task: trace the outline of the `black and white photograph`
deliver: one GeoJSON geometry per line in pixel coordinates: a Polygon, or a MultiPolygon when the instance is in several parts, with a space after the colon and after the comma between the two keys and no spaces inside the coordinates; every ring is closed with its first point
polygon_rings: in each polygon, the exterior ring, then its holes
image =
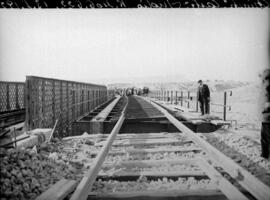
{"type": "MultiPolygon", "coordinates": [[[[149,1],[139,1],[136,5],[126,8],[125,1],[118,0],[118,7],[110,6],[112,1],[107,1],[102,3],[89,1],[94,9],[36,9],[52,6],[44,1],[23,2],[2,1],[0,12],[0,200],[169,200],[270,200],[270,195],[270,36],[270,11],[265,1],[258,1],[258,8],[211,8],[202,6],[198,8],[175,8],[177,2],[167,1],[155,4],[149,1]],[[29,9],[9,9],[8,8],[25,8],[29,9]]],[[[85,7],[78,0],[73,6],[72,1],[60,1],[61,5],[72,8],[85,7]]]]}

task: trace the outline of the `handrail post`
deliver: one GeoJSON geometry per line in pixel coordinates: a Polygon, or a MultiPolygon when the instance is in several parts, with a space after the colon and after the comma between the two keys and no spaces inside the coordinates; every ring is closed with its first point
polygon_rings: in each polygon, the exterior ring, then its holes
{"type": "Polygon", "coordinates": [[[173,104],[173,91],[171,91],[171,104],[173,104]]]}
{"type": "Polygon", "coordinates": [[[175,91],[175,103],[177,106],[178,101],[177,103],[177,97],[178,99],[177,95],[178,91],[175,91]]]}
{"type": "Polygon", "coordinates": [[[226,121],[226,111],[227,97],[227,93],[225,90],[224,95],[224,107],[223,111],[224,109],[223,114],[223,120],[226,121]]]}
{"type": "Polygon", "coordinates": [[[167,91],[163,90],[163,100],[164,102],[166,98],[165,95],[166,97],[166,92],[167,91]]]}
{"type": "MultiPolygon", "coordinates": [[[[196,93],[196,112],[198,112],[198,93],[196,93]]],[[[210,103],[209,102],[209,104],[210,104],[210,103]]]]}
{"type": "Polygon", "coordinates": [[[183,106],[183,91],[181,91],[181,106],[183,106]]]}
{"type": "Polygon", "coordinates": [[[190,108],[190,101],[189,103],[190,97],[190,91],[188,91],[188,97],[187,95],[188,100],[187,107],[190,108]]]}

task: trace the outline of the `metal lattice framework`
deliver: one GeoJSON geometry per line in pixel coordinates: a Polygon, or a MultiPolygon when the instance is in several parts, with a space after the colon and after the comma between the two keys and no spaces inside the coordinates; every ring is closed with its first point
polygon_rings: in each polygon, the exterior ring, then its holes
{"type": "Polygon", "coordinates": [[[22,109],[26,108],[25,107],[25,100],[24,96],[25,92],[25,83],[21,82],[8,82],[0,81],[0,113],[12,111],[22,109]]]}
{"type": "Polygon", "coordinates": [[[72,134],[71,131],[71,125],[74,120],[83,115],[89,112],[106,101],[108,98],[106,86],[77,82],[63,80],[53,79],[31,76],[26,76],[26,125],[28,130],[36,128],[52,128],[58,118],[58,122],[55,133],[55,137],[64,137],[72,134]]]}

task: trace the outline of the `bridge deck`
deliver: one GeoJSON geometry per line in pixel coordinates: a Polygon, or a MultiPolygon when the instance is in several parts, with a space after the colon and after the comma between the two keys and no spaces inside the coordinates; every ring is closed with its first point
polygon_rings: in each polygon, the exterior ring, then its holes
{"type": "Polygon", "coordinates": [[[146,118],[152,118],[163,117],[164,115],[152,105],[148,102],[139,97],[135,96],[130,96],[128,100],[128,105],[125,116],[127,120],[128,119],[132,119],[137,118],[135,119],[146,118]]]}

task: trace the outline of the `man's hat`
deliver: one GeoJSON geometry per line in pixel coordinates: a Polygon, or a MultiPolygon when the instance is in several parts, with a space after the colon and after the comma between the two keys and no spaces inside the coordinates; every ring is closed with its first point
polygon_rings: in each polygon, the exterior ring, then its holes
{"type": "Polygon", "coordinates": [[[202,83],[202,80],[199,80],[198,83],[202,83]]]}

